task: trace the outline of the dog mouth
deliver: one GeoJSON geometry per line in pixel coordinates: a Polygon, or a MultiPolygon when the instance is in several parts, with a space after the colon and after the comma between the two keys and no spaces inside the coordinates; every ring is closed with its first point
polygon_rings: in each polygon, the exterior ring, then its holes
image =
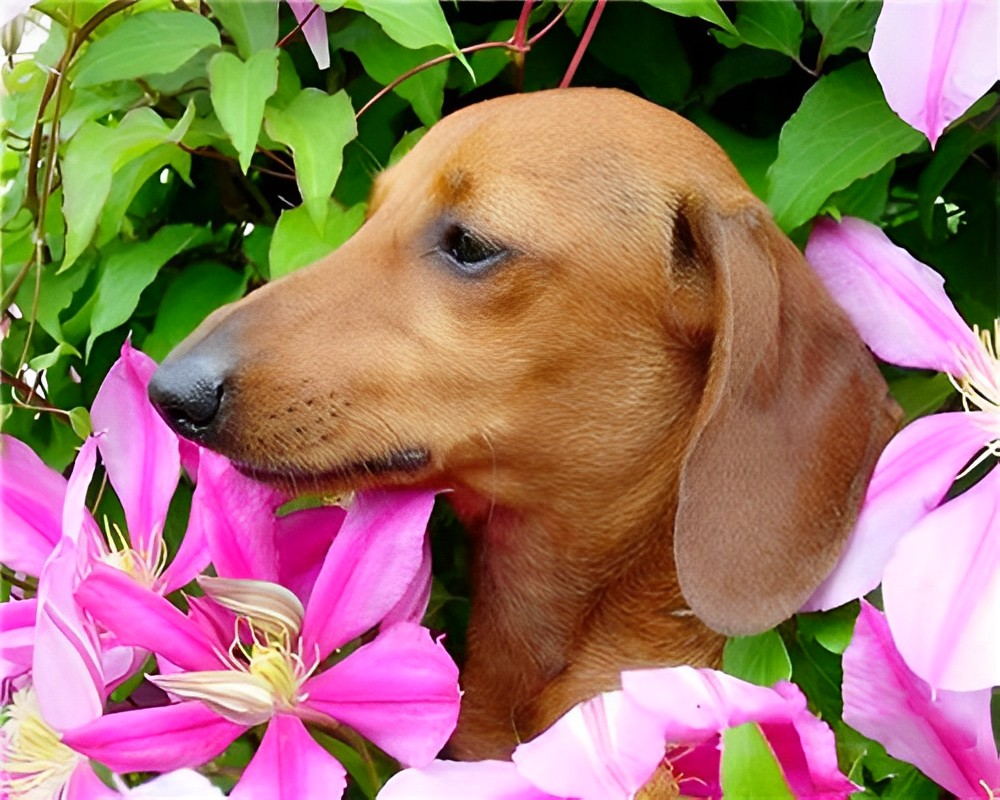
{"type": "Polygon", "coordinates": [[[418,472],[430,463],[430,452],[424,447],[407,447],[375,456],[344,462],[333,467],[320,470],[307,470],[291,466],[283,468],[264,467],[246,462],[232,461],[237,470],[248,477],[261,482],[276,484],[309,484],[318,485],[340,483],[352,480],[361,480],[388,476],[392,474],[405,474],[418,472]]]}

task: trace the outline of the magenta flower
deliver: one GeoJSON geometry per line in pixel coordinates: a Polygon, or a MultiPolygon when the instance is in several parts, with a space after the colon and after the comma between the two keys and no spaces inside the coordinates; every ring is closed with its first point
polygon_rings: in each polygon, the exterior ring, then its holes
{"type": "Polygon", "coordinates": [[[972,458],[977,462],[1000,452],[1000,364],[990,334],[968,328],[944,294],[942,277],[891,243],[877,226],[850,217],[839,223],[824,219],[817,223],[806,251],[811,264],[876,354],[896,364],[947,371],[962,395],[967,411],[933,415],[911,423],[892,440],[877,463],[859,518],[838,565],[809,601],[808,609],[828,609],[865,594],[882,582],[888,620],[899,649],[910,668],[936,688],[971,691],[1000,683],[1000,645],[993,634],[1000,626],[1000,539],[997,535],[997,475],[993,473],[963,495],[940,506],[958,474],[972,458]]]}
{"type": "Polygon", "coordinates": [[[859,731],[882,744],[890,755],[913,764],[933,780],[960,798],[993,798],[1000,787],[1000,762],[991,724],[989,688],[973,692],[935,691],[908,668],[895,647],[884,616],[863,600],[861,612],[856,623],[853,638],[843,657],[843,720],[859,731]]]}
{"type": "Polygon", "coordinates": [[[876,26],[870,54],[871,64],[881,84],[889,106],[906,122],[926,135],[933,147],[946,126],[959,117],[1000,78],[998,54],[998,5],[995,0],[884,0],[876,26]]]}
{"type": "MultiPolygon", "coordinates": [[[[327,659],[341,647],[379,622],[408,591],[422,564],[424,531],[434,496],[426,491],[362,494],[347,513],[302,603],[295,593],[276,583],[254,577],[201,579],[210,601],[193,602],[191,616],[184,615],[159,595],[98,564],[76,594],[80,603],[123,642],[156,652],[172,665],[168,673],[150,678],[181,703],[108,715],[67,735],[67,744],[118,771],[160,771],[198,765],[216,756],[249,726],[268,724],[262,744],[232,794],[232,798],[338,796],[345,784],[345,770],[313,740],[303,723],[349,725],[405,764],[427,764],[452,732],[458,713],[457,669],[443,648],[422,627],[404,622],[384,628],[376,638],[327,667],[327,659]]],[[[254,574],[267,565],[247,566],[258,553],[259,541],[243,550],[244,538],[226,543],[228,561],[254,574]]],[[[200,465],[200,481],[209,480],[210,459],[200,465]]]]}
{"type": "Polygon", "coordinates": [[[807,711],[805,698],[793,684],[782,683],[772,689],[750,684],[716,671],[680,667],[622,672],[623,690],[602,694],[571,709],[548,730],[516,749],[510,762],[489,761],[469,763],[438,761],[422,769],[408,769],[391,778],[379,795],[380,800],[550,800],[561,797],[576,800],[628,800],[643,788],[688,797],[721,797],[722,731],[749,722],[756,722],[769,743],[793,796],[805,798],[845,798],[857,788],[839,772],[832,731],[807,711]]]}

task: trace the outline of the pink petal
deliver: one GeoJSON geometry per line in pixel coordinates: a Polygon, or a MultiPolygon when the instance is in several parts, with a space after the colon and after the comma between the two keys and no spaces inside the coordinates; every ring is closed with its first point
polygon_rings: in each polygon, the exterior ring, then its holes
{"type": "Polygon", "coordinates": [[[331,543],[341,527],[346,514],[343,508],[328,506],[294,512],[277,520],[275,537],[278,554],[279,583],[293,591],[305,606],[331,543]]]}
{"type": "Polygon", "coordinates": [[[177,437],[165,424],[148,399],[147,388],[156,366],[152,359],[132,347],[127,339],[122,347],[121,356],[110,369],[95,398],[91,412],[95,431],[105,431],[99,445],[109,479],[122,504],[132,544],[139,552],[151,553],[158,547],[169,504],[177,484],[180,466],[177,437]]]}
{"type": "Polygon", "coordinates": [[[996,0],[940,0],[936,2],[909,2],[905,0],[885,0],[877,23],[870,53],[871,64],[881,84],[889,105],[904,121],[927,135],[933,148],[945,127],[964,113],[999,78],[997,43],[998,20],[996,0]]]}
{"type": "Polygon", "coordinates": [[[117,791],[106,786],[95,773],[89,762],[81,761],[73,771],[67,783],[63,794],[59,796],[60,800],[118,800],[121,796],[117,791]]]}
{"type": "Polygon", "coordinates": [[[275,532],[274,511],[285,499],[280,493],[237,472],[227,459],[209,451],[203,451],[200,458],[197,483],[192,502],[188,534],[205,538],[218,574],[222,577],[277,581],[277,559],[274,540],[275,532]]]}
{"type": "Polygon", "coordinates": [[[204,526],[189,526],[173,559],[161,575],[158,585],[162,585],[162,594],[168,595],[186,585],[201,573],[211,563],[211,553],[204,535],[204,526]]]}
{"type": "Polygon", "coordinates": [[[477,762],[435,761],[420,769],[407,769],[393,776],[384,786],[378,795],[378,800],[470,800],[470,787],[475,787],[475,800],[558,800],[534,786],[518,772],[513,763],[489,760],[477,762]]]}
{"type": "Polygon", "coordinates": [[[909,668],[935,688],[959,691],[978,690],[1000,683],[1000,564],[1000,470],[994,469],[974,486],[932,512],[901,540],[883,578],[883,593],[886,615],[895,641],[909,668]]]}
{"type": "Polygon", "coordinates": [[[407,623],[401,623],[382,632],[371,642],[361,647],[340,662],[306,682],[303,689],[308,695],[305,705],[354,728],[392,756],[409,766],[421,766],[430,762],[443,746],[454,729],[459,709],[458,670],[451,658],[439,643],[434,642],[426,629],[407,623]]]}
{"type": "MultiPolygon", "coordinates": [[[[894,245],[878,227],[861,219],[846,217],[839,223],[825,217],[816,222],[806,249],[807,259],[837,302],[846,312],[867,345],[883,360],[899,366],[934,369],[962,378],[964,371],[958,356],[959,349],[974,358],[982,347],[970,328],[962,319],[945,293],[943,278],[929,267],[919,262],[903,249],[894,245]]],[[[937,7],[932,2],[921,7],[937,7]]]]}
{"type": "Polygon", "coordinates": [[[303,624],[302,638],[308,653],[318,647],[320,658],[375,625],[397,604],[420,570],[426,526],[434,501],[434,494],[426,491],[396,490],[363,492],[357,496],[327,554],[309,600],[303,624]]]}
{"type": "Polygon", "coordinates": [[[62,739],[69,747],[104,764],[116,772],[154,771],[159,772],[201,765],[217,756],[247,728],[220,717],[199,701],[189,701],[171,705],[127,711],[106,715],[88,724],[65,733],[62,739]]]}
{"type": "Polygon", "coordinates": [[[411,622],[417,624],[421,623],[427,611],[431,594],[432,582],[432,566],[430,542],[430,538],[425,536],[421,563],[417,573],[404,594],[393,608],[387,612],[381,623],[381,627],[387,627],[398,622],[411,622]]]}
{"type": "Polygon", "coordinates": [[[877,586],[901,537],[940,504],[960,471],[993,436],[982,424],[988,418],[982,413],[953,412],[938,414],[918,419],[906,427],[891,440],[877,462],[860,515],[838,564],[809,600],[804,610],[827,610],[862,596],[877,586]]]}
{"type": "Polygon", "coordinates": [[[60,514],[66,489],[66,479],[45,465],[29,446],[8,435],[1,435],[0,440],[0,528],[4,532],[0,539],[0,561],[16,571],[35,576],[39,575],[43,564],[58,540],[61,528],[60,514]]]}
{"type": "Polygon", "coordinates": [[[326,19],[325,14],[322,8],[318,8],[309,16],[311,10],[319,4],[309,0],[286,0],[297,20],[301,24],[304,19],[309,18],[303,26],[302,31],[319,68],[326,69],[330,67],[330,58],[326,19]]]}
{"type": "MultiPolygon", "coordinates": [[[[4,684],[28,671],[32,663],[37,605],[37,599],[14,600],[0,603],[0,685],[4,684]]],[[[0,703],[6,702],[6,698],[0,694],[0,703]]]]}
{"type": "Polygon", "coordinates": [[[578,798],[582,800],[630,800],[636,791],[646,783],[665,755],[665,743],[658,720],[619,690],[602,694],[574,707],[536,738],[517,747],[512,757],[520,773],[538,787],[556,796],[578,798]]]}
{"type": "Polygon", "coordinates": [[[312,739],[300,720],[291,716],[279,714],[271,719],[257,752],[245,769],[242,777],[230,795],[231,800],[303,800],[307,798],[326,798],[334,800],[341,797],[346,786],[346,772],[339,762],[312,739]]]}
{"type": "Polygon", "coordinates": [[[865,735],[883,744],[890,755],[913,764],[933,780],[960,798],[985,797],[981,781],[992,788],[1000,785],[1000,766],[990,720],[990,690],[971,692],[933,691],[908,668],[894,646],[885,618],[872,606],[862,600],[862,609],[855,626],[853,639],[843,656],[843,720],[865,735]]]}
{"type": "Polygon", "coordinates": [[[204,776],[189,769],[182,769],[163,774],[148,782],[127,791],[123,796],[133,800],[225,800],[225,795],[204,776]]]}
{"type": "Polygon", "coordinates": [[[219,668],[219,660],[214,651],[217,644],[204,631],[161,596],[139,585],[123,572],[103,564],[96,564],[76,593],[77,600],[94,618],[114,634],[120,643],[144,648],[164,656],[184,669],[193,671],[219,668]]]}

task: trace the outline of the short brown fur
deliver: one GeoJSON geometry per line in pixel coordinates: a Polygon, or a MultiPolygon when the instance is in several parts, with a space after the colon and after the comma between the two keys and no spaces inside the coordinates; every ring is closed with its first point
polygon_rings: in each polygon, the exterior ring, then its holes
{"type": "Polygon", "coordinates": [[[767,629],[795,611],[831,568],[852,522],[875,457],[895,427],[896,414],[878,372],[858,337],[716,144],[681,117],[620,91],[577,89],[507,97],[470,107],[441,121],[403,160],[380,177],[367,224],[335,253],[215,314],[171,358],[214,341],[233,357],[215,448],[288,484],[336,490],[377,485],[416,485],[453,490],[448,497],[474,537],[474,593],[461,720],[450,749],[458,757],[497,757],[536,734],[574,703],[616,685],[622,668],[677,664],[718,665],[724,636],[767,629]],[[435,249],[448,222],[458,222],[512,251],[505,262],[479,278],[457,275],[435,249]],[[425,448],[430,460],[420,469],[330,477],[339,467],[407,448],[425,448]]]}

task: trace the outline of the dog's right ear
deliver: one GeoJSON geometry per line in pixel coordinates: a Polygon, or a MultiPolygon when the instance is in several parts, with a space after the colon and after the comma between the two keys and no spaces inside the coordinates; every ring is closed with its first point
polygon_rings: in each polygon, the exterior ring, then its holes
{"type": "Polygon", "coordinates": [[[710,298],[713,335],[706,382],[681,469],[674,535],[675,556],[681,590],[693,611],[709,626],[727,635],[746,635],[770,628],[797,611],[833,567],[853,523],[876,457],[896,427],[897,413],[873,360],[842,311],[837,308],[795,246],[776,227],[765,209],[748,194],[736,209],[723,211],[704,201],[687,200],[673,217],[671,262],[677,279],[699,284],[698,296],[710,298]]]}

